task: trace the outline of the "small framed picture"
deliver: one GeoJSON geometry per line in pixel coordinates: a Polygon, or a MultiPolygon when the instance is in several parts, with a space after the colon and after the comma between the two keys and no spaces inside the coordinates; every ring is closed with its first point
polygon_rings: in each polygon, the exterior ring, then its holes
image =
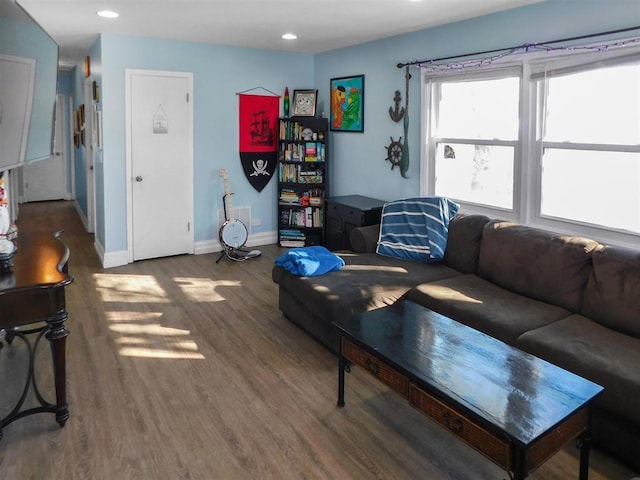
{"type": "Polygon", "coordinates": [[[294,90],[293,95],[292,112],[292,116],[304,116],[315,117],[317,101],[317,90],[294,90]]]}
{"type": "Polygon", "coordinates": [[[334,78],[330,80],[330,96],[331,100],[330,115],[330,128],[332,131],[353,132],[364,132],[364,75],[357,75],[346,77],[334,78]]]}

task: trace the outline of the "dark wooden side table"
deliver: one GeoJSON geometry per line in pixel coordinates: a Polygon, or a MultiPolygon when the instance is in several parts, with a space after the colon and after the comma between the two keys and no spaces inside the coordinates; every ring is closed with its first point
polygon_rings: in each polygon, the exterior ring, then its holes
{"type": "MultiPolygon", "coordinates": [[[[8,349],[13,348],[13,341],[22,341],[27,345],[30,355],[24,390],[17,404],[7,416],[0,419],[0,440],[2,437],[2,429],[13,421],[28,415],[44,412],[55,413],[56,420],[60,426],[64,426],[69,416],[66,394],[66,338],[69,333],[64,324],[68,316],[65,304],[65,287],[74,281],[73,277],[68,274],[69,249],[60,239],[61,232],[31,232],[19,234],[18,249],[13,258],[14,267],[11,272],[0,275],[0,330],[4,330],[6,345],[0,344],[0,355],[8,349]],[[34,371],[34,363],[37,347],[43,336],[49,341],[52,355],[56,401],[55,405],[47,402],[39,392],[34,371]],[[27,395],[31,387],[40,406],[23,409],[27,395]],[[35,336],[34,344],[29,340],[30,336],[35,336]]],[[[0,388],[0,394],[4,389],[0,388]]]]}
{"type": "Polygon", "coordinates": [[[358,227],[372,225],[380,223],[382,208],[385,202],[381,200],[359,195],[342,196],[332,197],[326,199],[326,239],[325,243],[328,249],[332,251],[341,250],[351,250],[350,237],[351,230],[358,227]]]}

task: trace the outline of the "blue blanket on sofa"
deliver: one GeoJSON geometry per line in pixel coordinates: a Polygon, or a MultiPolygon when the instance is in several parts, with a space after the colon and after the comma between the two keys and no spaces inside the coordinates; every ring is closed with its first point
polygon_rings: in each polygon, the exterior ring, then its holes
{"type": "Polygon", "coordinates": [[[387,203],[383,206],[380,234],[376,251],[378,254],[413,261],[427,263],[439,261],[444,257],[447,244],[449,223],[459,209],[459,205],[444,197],[421,197],[401,200],[387,203]]]}
{"type": "Polygon", "coordinates": [[[307,247],[293,248],[282,255],[275,260],[275,264],[284,268],[294,275],[303,276],[312,276],[321,275],[334,270],[338,270],[346,264],[343,259],[322,246],[309,246],[307,247]]]}

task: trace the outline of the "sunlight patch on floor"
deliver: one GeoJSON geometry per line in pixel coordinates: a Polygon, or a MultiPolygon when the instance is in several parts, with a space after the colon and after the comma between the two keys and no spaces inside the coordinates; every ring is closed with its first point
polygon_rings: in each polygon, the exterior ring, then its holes
{"type": "Polygon", "coordinates": [[[105,314],[107,319],[112,322],[130,322],[156,320],[163,316],[161,312],[148,312],[126,311],[106,311],[105,314]]]}
{"type": "Polygon", "coordinates": [[[194,302],[217,302],[227,300],[219,291],[220,287],[241,287],[243,283],[239,281],[219,280],[215,280],[203,278],[175,277],[173,280],[177,283],[179,287],[188,298],[194,302]]]}
{"type": "Polygon", "coordinates": [[[197,343],[192,339],[190,330],[166,326],[161,323],[162,313],[158,312],[112,311],[105,312],[107,320],[112,323],[108,327],[111,332],[117,335],[114,341],[119,346],[118,352],[121,356],[145,358],[180,359],[206,359],[200,352],[197,343]]]}
{"type": "MultiPolygon", "coordinates": [[[[200,360],[205,359],[204,355],[196,351],[191,352],[185,351],[174,350],[154,348],[132,347],[123,347],[118,351],[121,356],[145,358],[174,359],[196,359],[200,360]]],[[[192,342],[195,347],[194,350],[197,350],[197,346],[195,346],[195,342],[192,342]]]]}
{"type": "Polygon", "coordinates": [[[97,273],[93,275],[96,284],[96,289],[103,302],[154,303],[166,303],[170,302],[164,290],[152,275],[105,274],[103,273],[97,273]]]}
{"type": "Polygon", "coordinates": [[[175,350],[164,350],[157,348],[126,347],[122,347],[118,353],[124,357],[156,358],[171,358],[179,360],[204,360],[204,355],[197,352],[187,352],[175,350]]]}
{"type": "Polygon", "coordinates": [[[185,336],[190,335],[190,331],[174,328],[166,327],[159,324],[131,324],[121,323],[116,325],[112,325],[108,328],[115,332],[125,334],[150,335],[173,337],[176,336],[185,336]]]}

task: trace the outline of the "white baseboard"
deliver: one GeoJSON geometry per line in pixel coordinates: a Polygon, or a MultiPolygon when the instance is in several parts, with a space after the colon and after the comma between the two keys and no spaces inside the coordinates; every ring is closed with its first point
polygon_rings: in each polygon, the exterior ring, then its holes
{"type": "MultiPolygon", "coordinates": [[[[250,235],[247,240],[246,247],[254,247],[264,245],[272,244],[277,242],[277,231],[272,231],[270,232],[266,232],[250,235]]],[[[219,252],[223,250],[222,246],[218,239],[213,240],[208,240],[195,243],[195,255],[219,252]]]]}
{"type": "Polygon", "coordinates": [[[75,209],[82,222],[86,232],[87,230],[88,232],[88,222],[87,218],[76,200],[74,203],[75,209]]]}
{"type": "Polygon", "coordinates": [[[104,248],[98,240],[96,235],[95,237],[94,235],[94,248],[100,259],[104,267],[104,248]]]}
{"type": "Polygon", "coordinates": [[[128,264],[128,254],[127,250],[123,251],[110,252],[104,253],[102,250],[102,254],[98,249],[99,245],[96,241],[94,244],[102,263],[103,268],[111,268],[128,264]]]}
{"type": "Polygon", "coordinates": [[[105,253],[104,248],[98,240],[96,236],[94,236],[94,248],[102,264],[103,268],[111,268],[128,264],[128,251],[123,251],[109,252],[105,253]]]}
{"type": "MultiPolygon", "coordinates": [[[[104,252],[104,248],[100,245],[98,241],[94,241],[94,247],[101,261],[103,268],[110,268],[128,264],[128,251],[104,252]]],[[[251,248],[263,245],[273,244],[277,242],[277,231],[271,231],[258,234],[250,235],[245,246],[251,248]]],[[[218,240],[207,240],[195,243],[194,254],[198,255],[218,252],[222,252],[222,246],[218,240]]]]}

